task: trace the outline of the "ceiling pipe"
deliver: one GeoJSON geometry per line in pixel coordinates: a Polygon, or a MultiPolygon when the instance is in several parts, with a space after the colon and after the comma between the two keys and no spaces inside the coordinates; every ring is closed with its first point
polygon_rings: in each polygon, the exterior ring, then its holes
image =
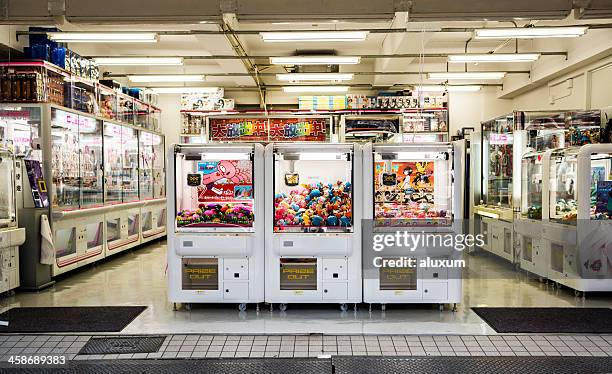
{"type": "MultiPolygon", "coordinates": [[[[164,31],[149,30],[137,32],[148,32],[155,33],[161,36],[202,35],[258,35],[263,32],[270,32],[270,30],[198,30],[176,31],[164,31]]],[[[420,33],[424,31],[417,29],[395,28],[351,28],[349,29],[302,29],[274,30],[274,32],[290,33],[301,32],[328,32],[332,31],[367,32],[374,34],[412,33],[420,33]]],[[[432,32],[442,32],[447,33],[456,32],[460,32],[464,33],[482,29],[496,29],[491,27],[481,27],[459,28],[448,27],[444,28],[434,28],[425,31],[432,32]]],[[[591,29],[603,29],[612,28],[612,23],[604,23],[600,24],[582,24],[554,26],[543,26],[535,27],[543,29],[553,27],[558,28],[575,27],[579,26],[591,29]]],[[[17,40],[21,35],[36,35],[47,34],[43,31],[16,31],[17,40]]],[[[129,33],[134,31],[110,31],[113,32],[129,33]]],[[[97,31],[107,33],[108,31],[97,31]]]]}
{"type": "MultiPolygon", "coordinates": [[[[95,56],[97,55],[84,56],[89,58],[108,57],[135,57],[139,58],[156,57],[180,57],[186,60],[237,60],[244,59],[248,60],[257,59],[268,59],[271,57],[294,57],[294,55],[281,56],[277,54],[272,55],[249,55],[245,56],[229,55],[216,55],[182,56],[175,55],[173,56],[129,55],[131,56],[120,55],[114,56],[104,55],[95,56]]],[[[403,54],[372,54],[358,55],[363,59],[392,58],[418,58],[422,56],[425,58],[446,58],[452,54],[459,54],[456,52],[446,52],[442,53],[425,53],[421,55],[417,53],[403,54]]],[[[550,52],[521,52],[524,53],[538,53],[543,56],[562,56],[567,57],[567,52],[557,51],[552,51],[550,52]]],[[[483,53],[466,53],[466,55],[480,55],[483,53]]],[[[336,57],[354,57],[352,56],[341,56],[333,55],[336,57]]]]}
{"type": "MultiPolygon", "coordinates": [[[[393,72],[387,71],[351,72],[341,72],[344,74],[352,74],[356,76],[394,75],[414,75],[434,73],[447,73],[448,71],[445,70],[441,71],[409,71],[405,72],[391,71],[393,72]]],[[[192,74],[198,74],[203,75],[206,77],[243,77],[245,76],[252,77],[251,73],[189,73],[192,74]]],[[[165,74],[146,74],[128,73],[115,74],[111,72],[103,73],[104,77],[113,78],[122,78],[127,77],[130,75],[134,75],[145,76],[150,75],[157,76],[165,74]]],[[[526,70],[514,71],[510,71],[502,70],[507,74],[530,74],[530,71],[526,70]]],[[[258,76],[267,77],[274,77],[279,73],[258,73],[258,76]]],[[[488,72],[486,71],[476,71],[479,72],[488,72]]],[[[171,75],[178,75],[176,74],[168,74],[171,75]]]]}

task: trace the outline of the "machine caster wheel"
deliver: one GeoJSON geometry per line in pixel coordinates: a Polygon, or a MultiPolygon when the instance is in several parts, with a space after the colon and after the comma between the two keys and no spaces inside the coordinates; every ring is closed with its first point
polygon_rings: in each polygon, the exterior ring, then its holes
{"type": "Polygon", "coordinates": [[[457,303],[453,304],[452,312],[457,312],[457,304],[455,304],[457,303]]]}
{"type": "Polygon", "coordinates": [[[187,311],[191,311],[191,305],[190,303],[186,303],[185,305],[184,303],[185,310],[187,311]]]}
{"type": "Polygon", "coordinates": [[[271,302],[269,305],[270,312],[273,312],[274,308],[273,309],[273,305],[271,302]]]}
{"type": "Polygon", "coordinates": [[[369,307],[369,309],[368,310],[370,314],[372,311],[372,305],[370,302],[369,307]]]}
{"type": "Polygon", "coordinates": [[[444,307],[445,308],[444,304],[439,304],[439,309],[440,311],[444,311],[444,307]]]}
{"type": "Polygon", "coordinates": [[[382,312],[386,311],[386,304],[381,304],[381,311],[384,311],[382,312]]]}
{"type": "Polygon", "coordinates": [[[280,306],[279,307],[280,311],[284,311],[282,312],[286,311],[288,306],[286,305],[288,304],[282,303],[278,305],[280,306]]]}
{"type": "Polygon", "coordinates": [[[342,303],[341,305],[340,303],[340,309],[342,312],[346,312],[348,309],[348,305],[346,303],[342,303]]]}
{"type": "Polygon", "coordinates": [[[176,303],[173,303],[173,311],[177,311],[177,307],[176,303]]]}
{"type": "Polygon", "coordinates": [[[246,311],[247,307],[247,304],[246,303],[242,303],[238,305],[238,308],[240,312],[242,312],[246,311]]]}
{"type": "Polygon", "coordinates": [[[258,314],[260,310],[260,306],[259,303],[256,303],[256,311],[258,314]]]}
{"type": "Polygon", "coordinates": [[[354,312],[357,312],[358,308],[357,303],[354,303],[354,307],[353,308],[354,312]]]}

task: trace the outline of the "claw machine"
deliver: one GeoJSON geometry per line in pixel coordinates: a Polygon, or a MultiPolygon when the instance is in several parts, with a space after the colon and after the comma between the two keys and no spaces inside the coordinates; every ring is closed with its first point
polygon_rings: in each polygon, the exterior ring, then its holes
{"type": "Polygon", "coordinates": [[[168,257],[169,301],[176,303],[237,303],[241,311],[245,310],[248,303],[259,303],[264,301],[264,149],[262,145],[249,143],[231,144],[189,145],[175,145],[169,149],[167,186],[175,186],[170,192],[168,208],[173,214],[168,219],[168,257]]]}
{"type": "MultiPolygon", "coordinates": [[[[12,290],[20,286],[19,271],[19,246],[25,242],[25,228],[18,228],[17,205],[17,200],[16,195],[21,189],[21,179],[20,170],[17,170],[15,160],[13,153],[6,148],[0,147],[0,293],[12,290]]],[[[5,136],[0,136],[1,140],[5,136]]]]}
{"type": "Polygon", "coordinates": [[[553,151],[550,157],[550,177],[543,206],[548,211],[549,219],[544,222],[543,241],[549,252],[548,271],[548,278],[558,283],[573,289],[577,292],[602,291],[612,291],[612,144],[588,144],[553,151]]]}
{"type": "Polygon", "coordinates": [[[288,303],[338,303],[343,311],[348,310],[348,303],[360,303],[362,298],[361,263],[361,200],[362,162],[361,147],[357,144],[335,143],[271,143],[266,146],[266,189],[268,196],[266,214],[266,301],[272,305],[277,302],[282,310],[286,310],[288,303]]]}
{"type": "Polygon", "coordinates": [[[364,236],[363,246],[364,276],[364,303],[380,303],[384,311],[386,303],[425,303],[440,304],[441,309],[447,304],[458,304],[461,299],[461,264],[463,247],[448,245],[447,238],[462,233],[463,201],[464,140],[451,143],[420,143],[368,144],[364,146],[364,236]],[[384,248],[376,248],[375,243],[385,243],[384,248]],[[404,239],[395,241],[399,237],[404,239]]]}
{"type": "Polygon", "coordinates": [[[141,130],[139,133],[139,182],[140,200],[144,202],[141,211],[141,225],[142,243],[154,240],[166,235],[166,227],[167,215],[165,193],[165,157],[164,137],[151,132],[141,130]]]}

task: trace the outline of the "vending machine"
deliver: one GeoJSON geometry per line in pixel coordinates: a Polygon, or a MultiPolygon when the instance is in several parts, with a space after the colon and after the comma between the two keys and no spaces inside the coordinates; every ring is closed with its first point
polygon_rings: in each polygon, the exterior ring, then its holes
{"type": "Polygon", "coordinates": [[[266,148],[266,201],[268,205],[266,211],[266,301],[272,305],[278,303],[282,311],[286,310],[288,303],[338,303],[345,312],[348,308],[348,303],[358,303],[362,301],[361,261],[362,163],[361,147],[356,144],[271,143],[266,148]]]}
{"type": "Polygon", "coordinates": [[[248,304],[264,302],[264,148],[261,144],[236,144],[178,145],[171,146],[168,153],[168,186],[172,186],[168,203],[168,212],[175,212],[168,219],[168,296],[170,302],[186,304],[186,308],[190,309],[190,303],[238,303],[240,312],[246,310],[248,304]]]}
{"type": "Polygon", "coordinates": [[[466,248],[462,238],[463,196],[464,140],[451,143],[433,143],[369,144],[364,146],[364,238],[363,242],[364,280],[364,302],[371,304],[380,303],[383,311],[387,303],[425,303],[440,304],[441,309],[447,304],[455,304],[461,301],[461,275],[463,252],[466,248]]]}

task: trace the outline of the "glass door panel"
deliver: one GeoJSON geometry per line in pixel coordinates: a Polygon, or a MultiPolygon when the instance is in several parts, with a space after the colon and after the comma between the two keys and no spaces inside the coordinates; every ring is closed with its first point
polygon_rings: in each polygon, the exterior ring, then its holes
{"type": "Polygon", "coordinates": [[[80,164],[79,129],[79,116],[72,113],[59,110],[52,108],[51,132],[52,160],[51,159],[53,188],[52,195],[52,203],[54,208],[59,208],[65,210],[78,209],[80,205],[80,177],[79,168],[80,164]]]}
{"type": "Polygon", "coordinates": [[[105,202],[108,204],[122,203],[122,189],[123,180],[122,176],[123,168],[122,138],[122,126],[106,122],[104,124],[104,169],[105,191],[105,202]]]}
{"type": "Polygon", "coordinates": [[[138,173],[139,158],[138,151],[138,135],[136,130],[126,127],[122,127],[122,150],[123,160],[122,183],[122,192],[123,202],[130,202],[139,200],[138,182],[139,178],[138,173]]]}
{"type": "Polygon", "coordinates": [[[139,173],[140,199],[149,199],[153,198],[153,170],[154,152],[152,143],[153,141],[153,134],[147,132],[141,131],[139,135],[139,152],[140,156],[139,158],[140,162],[139,173]]]}
{"type": "Polygon", "coordinates": [[[153,158],[153,198],[160,198],[166,196],[165,181],[165,150],[164,137],[158,135],[152,134],[153,158]]]}
{"type": "Polygon", "coordinates": [[[81,164],[80,169],[82,185],[81,207],[90,207],[103,205],[103,175],[102,166],[103,158],[102,135],[102,122],[91,118],[80,116],[79,134],[80,140],[81,164]]]}

